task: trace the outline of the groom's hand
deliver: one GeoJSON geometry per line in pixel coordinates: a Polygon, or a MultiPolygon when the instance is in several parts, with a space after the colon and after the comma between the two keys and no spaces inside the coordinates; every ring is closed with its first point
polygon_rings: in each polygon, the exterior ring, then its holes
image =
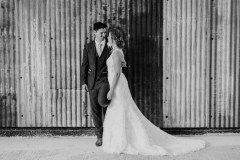
{"type": "Polygon", "coordinates": [[[88,88],[86,84],[83,84],[82,86],[82,90],[86,90],[84,91],[88,92],[88,88]]]}
{"type": "Polygon", "coordinates": [[[125,60],[121,62],[121,67],[126,67],[126,61],[125,60]]]}
{"type": "Polygon", "coordinates": [[[112,94],[113,94],[111,90],[110,90],[107,95],[107,99],[110,100],[112,99],[112,94]]]}

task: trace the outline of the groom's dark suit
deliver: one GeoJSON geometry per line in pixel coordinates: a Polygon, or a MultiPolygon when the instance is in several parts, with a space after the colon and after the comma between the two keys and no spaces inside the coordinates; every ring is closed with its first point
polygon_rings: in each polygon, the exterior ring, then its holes
{"type": "Polygon", "coordinates": [[[105,115],[106,110],[106,106],[111,102],[107,99],[107,94],[110,89],[108,81],[108,75],[106,61],[110,54],[110,51],[106,42],[104,47],[100,56],[101,57],[98,56],[97,51],[95,45],[95,41],[93,41],[85,45],[83,53],[83,60],[81,69],[82,83],[83,84],[87,84],[89,90],[90,98],[90,102],[92,110],[92,114],[94,123],[96,130],[96,134],[98,138],[102,138],[103,130],[102,113],[102,109],[105,115]],[[104,107],[103,109],[101,108],[104,107]]]}

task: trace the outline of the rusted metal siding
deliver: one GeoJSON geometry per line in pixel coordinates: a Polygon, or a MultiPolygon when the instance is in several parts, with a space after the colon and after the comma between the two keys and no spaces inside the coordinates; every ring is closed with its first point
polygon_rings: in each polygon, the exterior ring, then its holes
{"type": "Polygon", "coordinates": [[[239,95],[240,87],[240,73],[239,75],[240,61],[239,57],[240,55],[240,0],[220,0],[218,1],[213,1],[212,6],[211,39],[211,43],[210,68],[211,66],[210,74],[211,78],[210,87],[210,114],[210,118],[209,127],[222,127],[220,128],[239,127],[240,125],[240,118],[239,120],[240,112],[240,93],[239,95]]]}
{"type": "Polygon", "coordinates": [[[10,0],[6,1],[0,0],[0,126],[4,126],[2,127],[8,126],[15,127],[17,124],[17,109],[16,84],[17,78],[15,73],[17,72],[16,68],[18,67],[16,64],[15,48],[16,44],[15,45],[16,38],[15,34],[16,30],[15,23],[14,1],[10,0]]]}
{"type": "Polygon", "coordinates": [[[43,127],[47,126],[51,120],[51,108],[49,105],[49,99],[50,95],[49,88],[49,54],[49,36],[47,33],[47,24],[48,18],[47,16],[49,13],[46,6],[46,1],[14,1],[15,3],[16,42],[16,48],[15,52],[16,56],[17,71],[16,75],[17,79],[17,106],[18,110],[17,115],[17,127],[43,127]]]}
{"type": "Polygon", "coordinates": [[[239,87],[240,78],[239,73],[240,62],[239,59],[240,49],[239,45],[240,13],[239,15],[240,3],[238,0],[215,0],[211,1],[205,0],[198,1],[198,0],[189,1],[185,0],[169,0],[164,2],[164,14],[163,55],[164,59],[163,64],[164,69],[163,74],[163,93],[164,127],[170,128],[175,127],[187,127],[200,128],[204,127],[215,128],[223,128],[240,127],[239,118],[240,114],[239,109],[240,104],[239,87]]]}
{"type": "Polygon", "coordinates": [[[1,38],[1,55],[0,59],[1,63],[1,81],[0,86],[1,92],[1,127],[62,127],[91,126],[89,115],[90,111],[85,102],[81,100],[80,79],[81,49],[85,41],[81,42],[81,6],[80,1],[46,0],[41,1],[37,0],[1,0],[0,18],[1,38]]]}
{"type": "Polygon", "coordinates": [[[161,68],[162,63],[161,50],[161,27],[162,23],[161,19],[162,5],[161,1],[151,0],[83,0],[1,0],[1,31],[1,83],[0,87],[1,91],[1,127],[88,127],[93,126],[88,93],[81,90],[80,81],[80,72],[83,48],[85,44],[93,40],[92,27],[93,23],[101,21],[107,24],[108,26],[115,25],[122,27],[126,34],[127,43],[126,48],[126,58],[128,67],[123,70],[129,80],[130,88],[134,99],[144,114],[157,125],[160,125],[161,119],[161,97],[162,92],[161,85],[161,68]]]}
{"type": "Polygon", "coordinates": [[[48,33],[50,45],[49,48],[49,56],[50,62],[49,61],[50,78],[50,87],[51,100],[50,98],[51,106],[51,120],[49,124],[54,127],[66,127],[87,126],[90,118],[85,116],[90,113],[84,102],[82,102],[82,95],[80,83],[80,75],[81,53],[83,42],[82,44],[80,40],[81,36],[80,30],[81,32],[81,5],[79,1],[64,1],[57,0],[53,1],[47,1],[46,7],[49,12],[48,27],[49,33],[48,33]],[[85,107],[81,107],[83,103],[85,107]]]}
{"type": "Polygon", "coordinates": [[[239,127],[240,105],[240,77],[239,73],[240,61],[239,57],[240,49],[240,11],[240,2],[236,0],[215,0],[211,1],[205,0],[169,0],[165,1],[153,0],[0,0],[0,76],[0,94],[1,98],[0,105],[0,127],[93,127],[88,93],[81,90],[80,81],[80,71],[84,44],[93,40],[92,28],[93,22],[102,21],[109,26],[114,25],[121,26],[125,30],[127,40],[125,57],[127,61],[127,67],[123,69],[128,80],[132,95],[139,108],[145,116],[157,126],[166,128],[181,127],[186,128],[190,127],[199,128],[204,127],[217,128],[239,127]]]}

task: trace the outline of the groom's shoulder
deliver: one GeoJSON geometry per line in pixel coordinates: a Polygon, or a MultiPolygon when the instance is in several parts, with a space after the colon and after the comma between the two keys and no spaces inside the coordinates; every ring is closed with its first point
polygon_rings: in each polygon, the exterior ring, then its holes
{"type": "Polygon", "coordinates": [[[92,41],[90,42],[85,44],[84,47],[85,50],[90,51],[92,47],[93,48],[94,47],[94,43],[96,42],[92,41]]]}
{"type": "Polygon", "coordinates": [[[85,47],[92,47],[90,46],[94,45],[95,41],[91,41],[87,43],[86,42],[85,47]]]}

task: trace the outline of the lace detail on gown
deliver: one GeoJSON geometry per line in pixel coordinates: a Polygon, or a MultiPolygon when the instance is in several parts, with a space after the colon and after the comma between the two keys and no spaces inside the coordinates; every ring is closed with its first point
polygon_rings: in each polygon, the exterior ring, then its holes
{"type": "MultiPolygon", "coordinates": [[[[116,87],[110,104],[107,110],[104,122],[103,145],[103,150],[108,153],[118,153],[116,154],[125,153],[130,154],[153,155],[178,155],[187,153],[195,151],[205,147],[205,142],[200,140],[194,140],[185,138],[181,138],[170,135],[160,129],[153,124],[143,115],[134,102],[129,89],[127,80],[123,73],[121,73],[118,83],[116,87]]],[[[108,79],[111,88],[111,86],[115,72],[114,71],[113,60],[112,55],[116,52],[114,51],[107,61],[108,71],[108,79]]],[[[119,51],[123,54],[121,50],[119,51]]]]}

